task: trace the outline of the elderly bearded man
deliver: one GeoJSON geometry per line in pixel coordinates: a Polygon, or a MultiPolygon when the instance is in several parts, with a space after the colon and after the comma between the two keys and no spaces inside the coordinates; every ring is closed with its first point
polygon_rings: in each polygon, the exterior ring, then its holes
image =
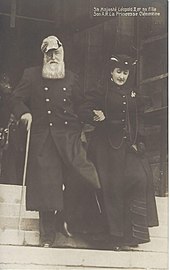
{"type": "Polygon", "coordinates": [[[86,157],[86,152],[81,142],[82,125],[78,117],[78,108],[83,100],[82,90],[78,85],[78,81],[75,74],[65,69],[63,45],[56,36],[50,36],[43,40],[41,47],[44,57],[43,67],[33,67],[25,70],[22,78],[19,84],[14,91],[11,101],[12,111],[16,117],[25,123],[28,131],[31,126],[31,132],[26,183],[27,187],[26,198],[26,210],[39,211],[40,217],[40,237],[42,246],[48,247],[53,244],[55,237],[55,213],[63,210],[63,195],[64,173],[68,170],[74,174],[77,178],[89,184],[95,189],[100,188],[99,180],[94,166],[86,157]]]}

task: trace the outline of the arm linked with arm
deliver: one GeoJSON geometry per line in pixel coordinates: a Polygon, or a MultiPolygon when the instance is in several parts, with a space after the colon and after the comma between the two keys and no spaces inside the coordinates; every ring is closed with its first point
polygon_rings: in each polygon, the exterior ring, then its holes
{"type": "Polygon", "coordinates": [[[95,87],[91,90],[85,92],[84,97],[84,102],[82,103],[80,108],[81,118],[83,122],[96,126],[96,122],[105,120],[104,119],[103,108],[103,103],[104,97],[103,92],[100,86],[99,84],[98,87],[95,88],[95,87]]]}

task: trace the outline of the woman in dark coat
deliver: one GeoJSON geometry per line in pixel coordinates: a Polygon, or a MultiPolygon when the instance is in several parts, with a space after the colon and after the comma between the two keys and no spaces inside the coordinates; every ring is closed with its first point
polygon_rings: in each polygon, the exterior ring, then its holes
{"type": "Polygon", "coordinates": [[[150,241],[148,227],[158,225],[157,213],[153,188],[153,180],[150,167],[144,152],[144,144],[139,131],[140,129],[139,121],[142,115],[142,98],[132,87],[132,81],[134,81],[134,73],[136,62],[131,58],[125,55],[118,55],[111,58],[105,70],[106,75],[103,76],[103,80],[101,81],[97,90],[92,91],[87,94],[87,101],[82,108],[82,119],[89,124],[95,125],[95,131],[93,132],[89,146],[89,154],[97,169],[102,187],[102,200],[101,205],[106,215],[109,233],[113,237],[114,247],[119,250],[133,246],[150,241]],[[83,111],[85,112],[83,117],[83,111]]]}

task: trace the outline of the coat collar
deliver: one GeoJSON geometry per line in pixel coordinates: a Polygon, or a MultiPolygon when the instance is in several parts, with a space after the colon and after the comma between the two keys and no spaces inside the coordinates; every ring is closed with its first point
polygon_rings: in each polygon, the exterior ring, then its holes
{"type": "Polygon", "coordinates": [[[125,85],[121,87],[117,86],[114,82],[110,80],[109,86],[110,90],[116,92],[117,94],[124,95],[131,95],[132,89],[133,88],[128,87],[125,83],[125,85]]]}

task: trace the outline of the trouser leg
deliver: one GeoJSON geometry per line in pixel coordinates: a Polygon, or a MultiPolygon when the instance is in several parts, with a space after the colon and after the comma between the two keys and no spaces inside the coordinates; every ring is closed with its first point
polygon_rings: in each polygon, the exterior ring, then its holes
{"type": "Polygon", "coordinates": [[[40,211],[39,214],[39,220],[40,238],[41,244],[47,243],[51,245],[55,241],[56,227],[56,219],[55,212],[53,211],[40,211]]]}

